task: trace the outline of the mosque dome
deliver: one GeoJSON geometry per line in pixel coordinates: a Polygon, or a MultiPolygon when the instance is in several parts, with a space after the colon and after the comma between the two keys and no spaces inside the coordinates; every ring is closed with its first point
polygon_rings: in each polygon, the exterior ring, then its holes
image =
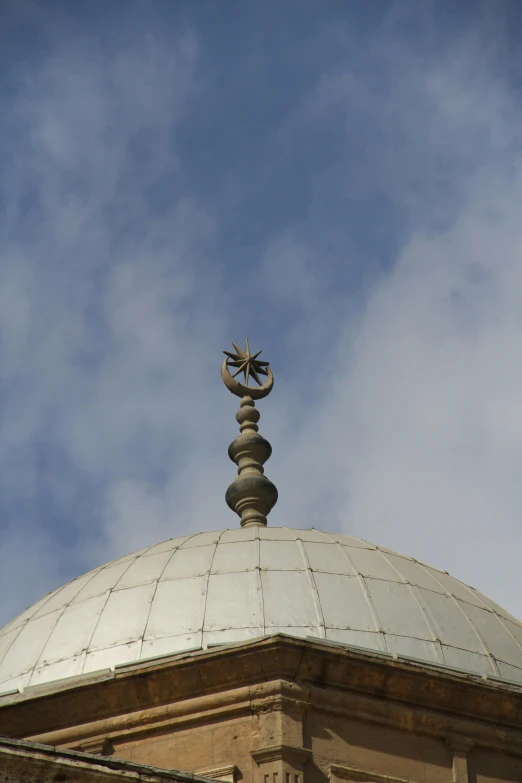
{"type": "Polygon", "coordinates": [[[123,557],[75,579],[41,599],[0,631],[0,692],[47,683],[136,661],[196,648],[244,641],[275,633],[317,638],[421,660],[429,663],[522,682],[522,624],[482,594],[443,572],[389,550],[343,534],[326,534],[313,529],[250,527],[203,533],[175,538],[123,557]]]}
{"type": "Polygon", "coordinates": [[[254,402],[270,394],[274,377],[267,363],[250,354],[248,340],[244,351],[234,344],[235,353],[228,352],[221,371],[227,388],[242,399],[236,416],[241,433],[229,446],[229,456],[238,466],[238,475],[226,491],[226,503],[241,517],[241,528],[177,537],[123,557],[75,579],[43,598],[0,630],[0,693],[28,688],[139,661],[211,646],[243,642],[276,633],[315,638],[465,671],[480,676],[496,677],[522,683],[522,624],[485,596],[441,571],[387,549],[340,533],[329,534],[313,529],[267,527],[267,517],[277,500],[277,489],[265,475],[263,465],[271,455],[271,446],[258,432],[259,413],[254,402]],[[238,372],[245,372],[245,385],[235,380],[238,372]],[[247,385],[250,374],[258,381],[258,388],[247,385]],[[228,368],[240,368],[233,376],[228,368]]]}

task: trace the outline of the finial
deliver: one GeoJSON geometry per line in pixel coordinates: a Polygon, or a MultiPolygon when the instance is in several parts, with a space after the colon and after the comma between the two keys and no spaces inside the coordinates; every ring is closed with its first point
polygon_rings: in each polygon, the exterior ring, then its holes
{"type": "Polygon", "coordinates": [[[277,501],[278,494],[276,488],[264,474],[263,466],[270,456],[272,451],[271,444],[258,433],[259,412],[255,407],[254,399],[260,399],[268,395],[273,387],[274,377],[268,363],[257,358],[261,351],[251,355],[247,337],[245,351],[241,350],[236,344],[232,343],[236,353],[224,351],[226,357],[221,368],[222,379],[229,390],[234,394],[242,398],[236,418],[240,426],[240,434],[230,445],[228,451],[229,457],[238,467],[238,476],[228,488],[226,494],[226,501],[229,507],[239,515],[242,527],[259,526],[267,526],[267,516],[277,501]],[[247,385],[251,375],[257,383],[258,387],[247,385]],[[243,371],[245,383],[241,383],[235,379],[243,371]],[[261,383],[260,374],[267,377],[265,383],[261,383]],[[237,368],[233,376],[230,372],[230,367],[237,368]]]}

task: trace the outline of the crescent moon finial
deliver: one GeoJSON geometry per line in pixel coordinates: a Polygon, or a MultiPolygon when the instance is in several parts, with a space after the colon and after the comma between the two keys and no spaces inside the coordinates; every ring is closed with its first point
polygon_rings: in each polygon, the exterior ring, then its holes
{"type": "Polygon", "coordinates": [[[221,376],[228,389],[234,394],[240,397],[249,396],[254,400],[266,397],[273,389],[274,378],[268,362],[256,358],[263,352],[260,350],[254,354],[250,353],[248,338],[246,338],[246,347],[244,351],[232,342],[235,352],[223,351],[226,356],[221,368],[221,376]],[[251,375],[257,383],[257,386],[249,386],[248,382],[251,375]],[[236,378],[240,373],[244,374],[244,383],[240,383],[236,378]],[[266,381],[262,383],[260,375],[268,377],[266,381]],[[233,375],[230,371],[231,367],[236,369],[233,375]]]}
{"type": "Polygon", "coordinates": [[[231,443],[228,451],[230,459],[234,461],[238,467],[238,475],[226,492],[226,502],[240,517],[242,527],[259,526],[266,526],[268,514],[276,503],[278,495],[276,488],[264,474],[263,465],[270,456],[272,450],[269,442],[258,433],[259,412],[255,407],[254,400],[266,397],[273,389],[274,377],[268,363],[257,358],[261,351],[251,355],[247,337],[244,351],[232,342],[235,353],[224,351],[226,357],[222,364],[221,373],[224,383],[232,393],[242,398],[236,419],[240,425],[240,435],[231,443]],[[248,385],[250,375],[257,382],[257,386],[248,385]],[[244,383],[239,382],[236,378],[240,373],[244,374],[244,383]],[[266,381],[262,383],[260,376],[266,376],[266,381]],[[233,375],[230,368],[236,369],[233,375]]]}

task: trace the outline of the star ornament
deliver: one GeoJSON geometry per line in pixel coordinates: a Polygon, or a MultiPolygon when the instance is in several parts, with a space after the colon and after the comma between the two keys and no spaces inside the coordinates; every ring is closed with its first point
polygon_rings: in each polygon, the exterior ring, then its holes
{"type": "Polygon", "coordinates": [[[234,378],[242,372],[244,375],[244,380],[247,387],[250,376],[254,378],[260,387],[263,383],[259,376],[260,375],[268,376],[268,372],[266,369],[270,363],[256,359],[262,352],[261,350],[252,355],[250,352],[248,338],[246,338],[246,348],[243,352],[235,343],[232,343],[236,353],[226,351],[222,352],[227,356],[227,366],[237,368],[236,372],[233,375],[234,378]]]}

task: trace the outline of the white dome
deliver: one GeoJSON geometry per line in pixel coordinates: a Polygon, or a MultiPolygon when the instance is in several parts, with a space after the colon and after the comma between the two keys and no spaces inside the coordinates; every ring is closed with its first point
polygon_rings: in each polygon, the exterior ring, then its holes
{"type": "Polygon", "coordinates": [[[522,682],[522,624],[482,594],[442,572],[388,550],[348,536],[309,530],[270,527],[226,530],[176,538],[126,556],[79,577],[41,599],[0,631],[0,692],[53,681],[146,658],[217,644],[246,640],[276,632],[315,637],[403,655],[466,670],[522,682]]]}

